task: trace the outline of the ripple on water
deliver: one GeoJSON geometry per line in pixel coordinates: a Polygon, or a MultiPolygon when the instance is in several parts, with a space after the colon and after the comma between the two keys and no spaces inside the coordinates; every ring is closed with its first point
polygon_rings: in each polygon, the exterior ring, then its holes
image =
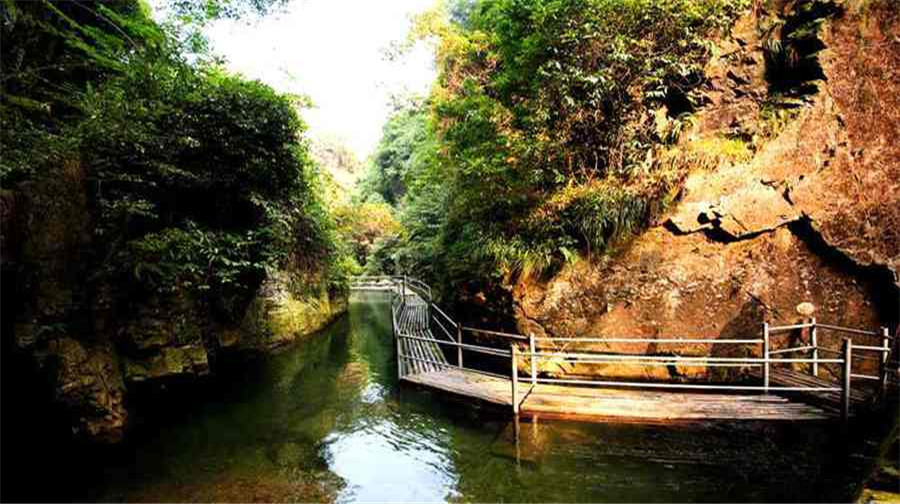
{"type": "Polygon", "coordinates": [[[455,486],[456,480],[446,446],[448,439],[436,439],[432,436],[410,431],[405,427],[388,420],[375,423],[366,423],[365,428],[332,433],[325,439],[324,448],[330,469],[347,483],[347,488],[337,497],[340,502],[362,501],[427,502],[443,501],[455,486]]]}
{"type": "Polygon", "coordinates": [[[191,414],[156,429],[138,441],[130,459],[106,471],[107,487],[97,500],[180,501],[355,501],[428,502],[445,501],[592,502],[836,500],[836,495],[827,493],[829,475],[827,433],[807,428],[772,429],[700,427],[689,429],[560,423],[523,424],[518,447],[508,421],[485,416],[472,408],[445,401],[430,393],[398,387],[387,304],[368,302],[351,304],[349,316],[293,348],[264,362],[265,371],[251,379],[228,382],[218,397],[192,398],[191,414]]]}

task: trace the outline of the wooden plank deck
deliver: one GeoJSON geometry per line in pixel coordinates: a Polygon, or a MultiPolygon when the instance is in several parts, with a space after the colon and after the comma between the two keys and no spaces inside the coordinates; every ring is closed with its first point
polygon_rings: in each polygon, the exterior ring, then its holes
{"type": "MultiPolygon", "coordinates": [[[[574,419],[587,421],[657,423],[724,421],[826,421],[841,417],[840,391],[797,392],[773,391],[769,394],[713,391],[690,391],[631,388],[604,388],[588,385],[532,384],[527,378],[518,380],[518,414],[528,417],[574,419]]],[[[438,331],[437,338],[431,329],[429,303],[417,292],[398,287],[393,288],[403,300],[395,322],[395,337],[399,338],[398,349],[401,353],[399,374],[402,381],[514,410],[510,378],[488,375],[450,365],[437,339],[457,344],[452,336],[438,331]]],[[[787,370],[771,369],[770,377],[772,386],[807,388],[836,387],[835,383],[787,370]]],[[[853,388],[850,401],[859,407],[871,398],[868,394],[853,388]]]]}
{"type": "MultiPolygon", "coordinates": [[[[403,355],[411,358],[403,361],[407,373],[415,373],[436,372],[445,367],[440,364],[448,364],[446,357],[438,344],[434,342],[417,340],[408,338],[400,338],[400,345],[403,355]]],[[[401,333],[421,338],[434,339],[429,327],[427,305],[417,296],[409,299],[399,314],[398,326],[401,333]]]]}
{"type": "MultiPolygon", "coordinates": [[[[520,415],[598,421],[661,423],[708,421],[712,420],[821,421],[835,419],[835,414],[821,408],[778,395],[761,395],[706,393],[693,393],[641,390],[628,390],[579,386],[566,386],[539,384],[531,390],[531,384],[523,381],[519,387],[520,415]]],[[[446,367],[442,369],[404,376],[404,381],[509,408],[512,404],[510,380],[446,367]]]]}
{"type": "MultiPolygon", "coordinates": [[[[770,374],[770,381],[772,385],[788,387],[834,387],[838,385],[834,382],[826,380],[803,373],[787,369],[771,369],[770,374]]],[[[786,396],[811,403],[828,411],[840,412],[842,399],[840,391],[829,391],[815,392],[796,391],[779,393],[786,396]]],[[[851,410],[863,407],[870,403],[873,397],[871,388],[861,389],[859,383],[850,391],[851,410]]]]}

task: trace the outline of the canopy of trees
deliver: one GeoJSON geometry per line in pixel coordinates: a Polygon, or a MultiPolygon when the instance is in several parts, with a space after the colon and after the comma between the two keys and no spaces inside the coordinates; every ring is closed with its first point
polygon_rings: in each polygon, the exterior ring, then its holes
{"type": "Polygon", "coordinates": [[[392,256],[421,272],[434,266],[452,282],[552,268],[578,257],[607,253],[616,243],[647,224],[673,197],[685,172],[667,154],[686,118],[699,103],[698,88],[704,81],[702,69],[712,49],[711,40],[725,31],[748,2],[741,0],[681,0],[666,2],[647,0],[511,0],[473,1],[442,4],[418,17],[412,37],[433,42],[440,76],[425,106],[397,113],[388,125],[367,188],[398,207],[409,238],[398,244],[392,256]]]}
{"type": "MultiPolygon", "coordinates": [[[[323,200],[318,166],[310,160],[297,98],[276,93],[266,85],[226,74],[209,57],[183,45],[172,27],[159,26],[137,0],[115,0],[95,3],[62,1],[2,2],[3,77],[0,89],[3,155],[0,183],[7,189],[25,181],[56,177],[64,165],[74,163],[83,169],[94,211],[96,263],[91,281],[115,287],[123,300],[185,290],[199,294],[222,317],[238,316],[270,267],[287,267],[308,273],[311,286],[326,283],[334,290],[344,289],[346,261],[334,222],[323,200]]],[[[279,2],[255,0],[246,5],[236,2],[173,2],[183,12],[219,5],[208,16],[235,16],[239,5],[261,12],[279,2]]]]}

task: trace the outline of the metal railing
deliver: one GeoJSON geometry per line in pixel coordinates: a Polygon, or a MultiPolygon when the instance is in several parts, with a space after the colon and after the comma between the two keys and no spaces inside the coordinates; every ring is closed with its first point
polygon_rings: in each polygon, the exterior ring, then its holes
{"type": "Polygon", "coordinates": [[[530,382],[532,387],[542,384],[581,385],[612,387],[707,391],[758,392],[765,394],[773,392],[798,392],[827,393],[840,392],[848,407],[841,410],[844,416],[849,415],[849,381],[840,386],[818,385],[790,386],[775,385],[770,382],[769,366],[773,362],[845,364],[852,350],[848,339],[841,358],[788,358],[774,359],[769,350],[768,337],[741,339],[694,338],[535,338],[531,335],[528,350],[515,352],[519,356],[527,357],[530,361],[530,382]],[[762,384],[757,385],[738,383],[682,383],[588,378],[577,376],[562,378],[539,377],[537,362],[543,359],[580,364],[610,364],[645,367],[660,366],[668,367],[682,365],[709,368],[729,367],[734,368],[762,368],[762,384]],[[760,355],[743,357],[683,355],[618,354],[584,351],[544,351],[537,348],[536,341],[549,340],[571,343],[664,343],[675,346],[700,344],[717,345],[751,345],[760,347],[760,355]]]}
{"type": "Polygon", "coordinates": [[[527,382],[530,386],[525,397],[539,384],[577,385],[682,390],[713,390],[763,393],[782,392],[840,393],[842,418],[849,417],[852,380],[879,381],[883,390],[888,384],[888,366],[893,338],[886,327],[875,330],[866,330],[819,323],[814,319],[804,323],[778,326],[763,323],[762,337],[726,339],[708,337],[660,338],[627,337],[589,338],[537,337],[532,333],[527,335],[462,326],[433,302],[430,288],[424,282],[407,276],[390,277],[365,277],[365,281],[393,282],[395,295],[392,299],[392,324],[397,343],[399,378],[404,376],[403,361],[421,361],[444,367],[460,369],[510,380],[514,411],[517,413],[522,400],[518,399],[520,382],[519,369],[520,359],[527,358],[527,382]],[[684,365],[711,368],[760,368],[763,382],[758,385],[739,383],[681,383],[588,378],[575,375],[565,378],[541,377],[539,371],[541,360],[579,364],[611,364],[643,367],[684,365]],[[540,341],[559,344],[638,343],[677,345],[728,345],[758,347],[758,356],[744,356],[623,354],[582,350],[577,351],[541,348],[540,341]],[[410,334],[400,330],[398,318],[407,302],[410,291],[424,300],[428,310],[426,319],[438,332],[441,338],[410,334]],[[456,364],[403,354],[400,340],[420,341],[456,349],[456,364]],[[809,372],[816,382],[802,386],[776,385],[771,382],[771,367],[776,364],[809,364],[809,372]],[[510,376],[464,366],[464,351],[510,359],[510,376]],[[850,337],[843,337],[840,350],[821,346],[819,342],[822,331],[876,338],[880,345],[856,345],[850,337]],[[799,346],[771,350],[772,338],[798,330],[805,331],[808,339],[799,346]],[[463,334],[468,332],[512,340],[509,350],[463,341],[463,334]],[[853,363],[861,360],[878,361],[878,376],[854,371],[853,363]],[[833,385],[819,378],[821,366],[837,366],[839,381],[833,385]],[[808,357],[779,357],[800,352],[807,353],[808,357]],[[834,358],[822,358],[819,353],[833,354],[834,358]],[[527,342],[527,350],[518,348],[527,342]]]}
{"type": "Polygon", "coordinates": [[[416,278],[405,275],[397,275],[393,276],[385,275],[361,275],[350,278],[350,290],[364,290],[376,288],[394,289],[399,291],[401,295],[408,295],[414,293],[418,295],[430,304],[433,300],[433,295],[431,287],[424,282],[416,278]]]}
{"type": "MultiPolygon", "coordinates": [[[[812,359],[818,359],[819,352],[837,354],[843,352],[821,346],[819,343],[821,330],[842,335],[848,334],[873,338],[879,345],[867,345],[857,344],[850,340],[852,358],[850,363],[849,378],[875,381],[879,382],[882,390],[888,386],[888,365],[892,350],[892,344],[894,337],[890,336],[888,327],[882,327],[877,330],[866,330],[819,323],[813,318],[806,322],[798,324],[779,326],[770,326],[764,323],[764,338],[770,338],[773,334],[784,333],[792,333],[797,330],[806,332],[807,341],[804,345],[786,348],[768,352],[769,356],[799,352],[808,352],[812,359]],[[853,359],[860,361],[873,361],[877,363],[878,375],[873,375],[860,372],[853,372],[853,359]]],[[[814,361],[810,367],[809,372],[813,377],[819,377],[819,362],[814,361]]],[[[781,359],[773,359],[772,362],[778,363],[781,359]]]]}

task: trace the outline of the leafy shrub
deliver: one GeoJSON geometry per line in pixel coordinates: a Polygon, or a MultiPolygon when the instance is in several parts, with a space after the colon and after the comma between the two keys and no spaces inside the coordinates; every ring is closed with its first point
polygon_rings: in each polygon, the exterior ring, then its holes
{"type": "MultiPolygon", "coordinates": [[[[348,264],[334,221],[324,201],[321,177],[302,136],[305,126],[296,113],[300,101],[294,97],[280,94],[263,84],[226,74],[205,58],[186,58],[175,36],[156,25],[136,3],[124,1],[84,5],[74,2],[3,3],[4,9],[18,16],[12,28],[4,24],[4,57],[8,55],[7,39],[25,42],[29,54],[45,44],[52,53],[43,60],[62,69],[46,75],[32,62],[18,66],[19,73],[3,80],[4,184],[32,177],[50,177],[57,158],[78,158],[86,172],[95,218],[96,280],[120,289],[123,304],[181,289],[195,293],[225,318],[238,317],[270,267],[289,268],[305,277],[312,291],[324,282],[334,292],[345,289],[348,264]],[[9,120],[24,120],[22,126],[8,132],[9,120]],[[14,147],[12,159],[6,158],[6,146],[14,147]],[[52,79],[52,85],[28,87],[52,79]],[[86,9],[86,19],[73,17],[86,9]]],[[[263,10],[272,0],[252,1],[263,10]]],[[[234,7],[244,0],[227,3],[234,7]]]]}
{"type": "Polygon", "coordinates": [[[381,200],[395,206],[399,203],[407,189],[408,180],[421,162],[418,152],[427,140],[426,123],[427,117],[421,106],[415,99],[410,104],[396,104],[393,113],[383,127],[382,137],[369,163],[368,170],[360,185],[362,196],[367,199],[375,201],[381,200]]]}
{"type": "Polygon", "coordinates": [[[451,278],[462,279],[478,274],[488,277],[502,272],[547,269],[582,254],[602,254],[622,238],[647,225],[669,200],[683,174],[668,171],[660,151],[673,142],[672,134],[660,135],[654,117],[660,109],[677,119],[698,107],[697,89],[704,81],[702,69],[711,51],[712,39],[729,29],[737,14],[750,3],[743,0],[677,0],[672,2],[604,0],[471,1],[451,7],[450,11],[433,10],[419,17],[413,36],[430,37],[436,44],[440,76],[431,98],[432,128],[430,140],[439,154],[431,164],[429,188],[445,187],[444,215],[438,240],[446,254],[446,270],[451,278]]]}
{"type": "Polygon", "coordinates": [[[354,256],[358,264],[366,264],[367,261],[378,241],[387,237],[396,237],[401,233],[402,227],[394,215],[393,208],[383,202],[360,202],[362,203],[341,205],[335,209],[335,216],[338,231],[346,242],[352,244],[354,256]]]}

